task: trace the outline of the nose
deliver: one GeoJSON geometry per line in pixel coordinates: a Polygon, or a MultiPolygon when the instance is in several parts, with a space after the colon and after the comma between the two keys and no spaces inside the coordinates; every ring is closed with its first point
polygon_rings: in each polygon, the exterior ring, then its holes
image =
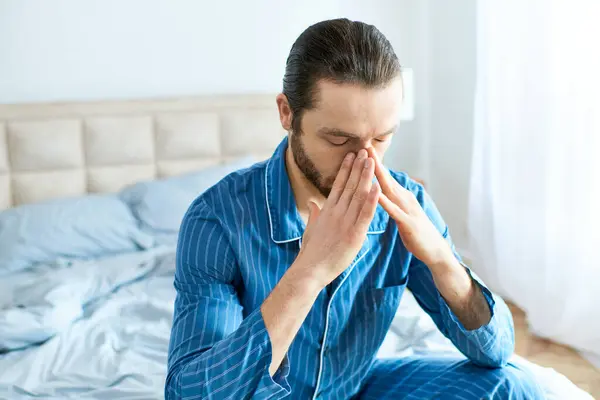
{"type": "Polygon", "coordinates": [[[350,151],[354,153],[354,154],[358,154],[359,151],[363,149],[367,151],[368,153],[371,152],[377,152],[376,148],[374,145],[373,140],[364,140],[356,143],[350,151]]]}
{"type": "Polygon", "coordinates": [[[357,152],[361,150],[362,149],[368,150],[369,148],[373,148],[373,145],[372,140],[362,140],[356,142],[355,147],[352,151],[357,152]]]}
{"type": "Polygon", "coordinates": [[[373,153],[379,155],[377,148],[374,144],[372,140],[370,140],[365,143],[363,148],[367,151],[369,155],[373,153]]]}

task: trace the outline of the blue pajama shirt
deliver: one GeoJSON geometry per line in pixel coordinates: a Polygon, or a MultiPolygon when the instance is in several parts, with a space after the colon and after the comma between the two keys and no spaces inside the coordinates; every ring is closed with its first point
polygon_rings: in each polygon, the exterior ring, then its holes
{"type": "MultiPolygon", "coordinates": [[[[270,159],[229,175],[194,201],[183,219],[177,249],[175,283],[177,294],[170,342],[165,397],[169,399],[257,399],[442,398],[472,399],[491,398],[540,398],[534,383],[527,373],[507,363],[515,347],[512,317],[504,302],[475,278],[487,299],[492,316],[488,324],[472,331],[465,329],[436,289],[429,269],[404,248],[394,222],[379,205],[366,239],[353,263],[319,295],[291,345],[282,364],[272,378],[269,372],[272,348],[259,307],[298,255],[305,226],[297,210],[285,165],[286,137],[270,159]],[[375,356],[392,322],[403,293],[408,287],[420,305],[432,318],[440,330],[466,357],[412,357],[394,360],[376,360],[375,356]]],[[[392,173],[394,178],[414,194],[435,226],[452,246],[448,229],[433,202],[420,185],[401,173],[392,173]]]]}

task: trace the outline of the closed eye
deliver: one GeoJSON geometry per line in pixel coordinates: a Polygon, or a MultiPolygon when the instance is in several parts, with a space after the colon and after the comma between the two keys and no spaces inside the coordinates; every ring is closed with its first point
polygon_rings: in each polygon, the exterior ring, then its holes
{"type": "Polygon", "coordinates": [[[334,146],[342,146],[348,143],[350,139],[347,138],[342,141],[336,141],[328,140],[329,143],[334,146]]]}

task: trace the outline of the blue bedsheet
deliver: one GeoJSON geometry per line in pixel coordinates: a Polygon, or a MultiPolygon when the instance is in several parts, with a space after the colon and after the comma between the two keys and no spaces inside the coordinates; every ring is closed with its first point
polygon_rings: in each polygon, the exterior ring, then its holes
{"type": "Polygon", "coordinates": [[[93,261],[46,265],[4,277],[0,283],[0,346],[4,353],[0,358],[0,399],[42,398],[147,399],[161,398],[166,370],[166,358],[175,292],[173,288],[174,248],[161,248],[104,258],[93,261]]]}
{"type": "MultiPolygon", "coordinates": [[[[166,374],[167,355],[175,295],[173,285],[174,265],[174,247],[163,247],[83,262],[50,264],[2,277],[0,281],[0,347],[4,349],[0,357],[0,399],[20,400],[43,399],[162,399],[166,374]]],[[[423,352],[457,352],[441,334],[427,315],[420,308],[408,292],[403,297],[398,313],[379,353],[379,358],[396,357],[423,352]]],[[[563,376],[553,370],[539,367],[515,355],[511,361],[526,364],[544,384],[548,399],[592,399],[563,376]]]]}

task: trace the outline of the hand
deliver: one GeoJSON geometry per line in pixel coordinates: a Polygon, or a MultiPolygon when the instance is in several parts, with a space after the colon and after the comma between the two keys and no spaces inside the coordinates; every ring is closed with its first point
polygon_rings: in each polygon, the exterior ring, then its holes
{"type": "Polygon", "coordinates": [[[352,153],[348,154],[344,160],[328,197],[322,210],[314,202],[309,202],[309,218],[302,242],[302,246],[295,264],[307,269],[308,273],[315,277],[320,285],[324,287],[342,273],[351,263],[358,253],[366,237],[366,233],[375,213],[380,193],[380,187],[376,184],[372,184],[375,164],[373,159],[369,158],[366,150],[360,150],[356,156],[352,153]]]}
{"type": "Polygon", "coordinates": [[[370,157],[375,161],[375,174],[383,192],[379,197],[379,202],[392,218],[396,221],[400,236],[407,250],[429,267],[444,264],[454,259],[451,248],[428,217],[413,193],[401,186],[389,173],[384,167],[375,151],[369,147],[368,152],[370,157]]]}

